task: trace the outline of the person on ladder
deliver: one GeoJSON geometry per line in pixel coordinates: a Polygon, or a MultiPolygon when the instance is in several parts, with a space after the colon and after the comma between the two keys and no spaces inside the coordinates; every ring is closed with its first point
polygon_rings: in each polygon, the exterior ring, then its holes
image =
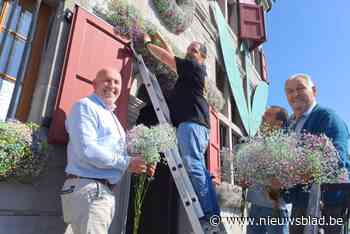
{"type": "Polygon", "coordinates": [[[157,32],[155,36],[162,44],[162,46],[153,45],[149,35],[144,34],[144,43],[149,52],[161,62],[168,66],[173,71],[177,73],[178,79],[175,85],[174,92],[169,104],[170,113],[172,121],[177,130],[177,137],[179,150],[185,166],[204,213],[204,217],[200,218],[204,233],[216,233],[220,231],[218,227],[210,225],[210,218],[220,216],[220,209],[218,204],[217,197],[211,178],[205,165],[205,155],[209,142],[209,131],[210,127],[209,118],[209,106],[207,101],[204,96],[206,89],[205,80],[207,75],[204,63],[207,56],[207,50],[204,44],[194,41],[188,46],[185,58],[180,58],[175,56],[170,48],[157,32]]]}

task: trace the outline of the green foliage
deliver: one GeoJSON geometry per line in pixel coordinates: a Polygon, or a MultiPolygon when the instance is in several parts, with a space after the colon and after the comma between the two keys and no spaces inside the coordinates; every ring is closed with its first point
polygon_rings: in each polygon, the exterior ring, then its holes
{"type": "Polygon", "coordinates": [[[40,134],[39,130],[39,126],[33,123],[26,123],[26,124],[16,121],[12,121],[8,122],[0,122],[0,180],[16,180],[21,182],[30,181],[41,174],[46,165],[48,154],[48,145],[47,143],[40,134]]]}

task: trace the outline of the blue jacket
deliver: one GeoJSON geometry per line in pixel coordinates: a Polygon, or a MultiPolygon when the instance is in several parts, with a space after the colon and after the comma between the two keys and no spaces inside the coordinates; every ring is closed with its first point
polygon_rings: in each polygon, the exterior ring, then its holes
{"type": "MultiPolygon", "coordinates": [[[[339,167],[345,167],[350,173],[350,163],[348,153],[348,142],[350,135],[347,127],[345,123],[333,110],[316,105],[313,109],[305,123],[303,127],[305,131],[315,135],[324,134],[331,139],[333,143],[339,154],[340,158],[339,167]]],[[[296,186],[290,190],[283,198],[288,202],[292,202],[294,206],[299,207],[306,207],[308,202],[309,196],[309,192],[302,189],[302,186],[296,186]]],[[[344,198],[344,193],[340,192],[326,192],[322,194],[322,198],[325,203],[332,204],[341,203],[344,198]]]]}

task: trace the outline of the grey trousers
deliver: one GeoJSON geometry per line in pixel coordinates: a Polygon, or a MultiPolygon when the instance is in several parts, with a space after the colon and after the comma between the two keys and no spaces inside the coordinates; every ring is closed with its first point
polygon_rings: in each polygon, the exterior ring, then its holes
{"type": "Polygon", "coordinates": [[[115,213],[115,196],[107,186],[93,180],[77,178],[78,179],[67,179],[63,186],[61,193],[61,198],[64,223],[69,224],[65,233],[82,234],[107,234],[115,213]]]}

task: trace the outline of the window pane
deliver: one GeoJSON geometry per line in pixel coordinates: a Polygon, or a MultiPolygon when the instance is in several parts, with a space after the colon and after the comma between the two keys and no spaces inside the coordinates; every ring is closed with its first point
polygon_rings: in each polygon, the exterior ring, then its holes
{"type": "Polygon", "coordinates": [[[25,42],[24,42],[20,40],[15,40],[14,45],[11,56],[10,55],[11,60],[10,61],[9,66],[6,73],[13,77],[17,78],[18,73],[21,63],[23,56],[25,46],[25,42]]]}
{"type": "Polygon", "coordinates": [[[7,115],[8,110],[13,92],[15,83],[10,81],[2,80],[0,77],[0,109],[1,107],[0,116],[0,121],[4,121],[7,115]]]}
{"type": "Polygon", "coordinates": [[[0,56],[0,72],[4,73],[5,71],[6,65],[9,58],[10,51],[12,46],[13,42],[14,39],[12,35],[7,33],[6,35],[5,33],[6,38],[5,39],[4,48],[3,46],[2,52],[0,56]]]}
{"type": "Polygon", "coordinates": [[[17,32],[21,35],[25,37],[27,37],[29,32],[32,19],[32,14],[31,12],[26,10],[22,12],[18,28],[17,32]]]}
{"type": "Polygon", "coordinates": [[[16,31],[16,29],[19,19],[21,12],[21,6],[17,5],[15,11],[11,20],[10,26],[9,29],[13,31],[16,31]]]}
{"type": "Polygon", "coordinates": [[[10,16],[13,10],[14,6],[14,2],[12,1],[11,0],[8,4],[8,6],[9,4],[8,9],[5,13],[5,20],[3,21],[4,23],[3,25],[6,27],[8,23],[9,19],[10,16]]]}
{"type": "MultiPolygon", "coordinates": [[[[0,32],[0,48],[2,48],[2,42],[4,34],[4,32],[0,32]]],[[[1,51],[0,50],[0,52],[1,52],[1,51]]]]}

